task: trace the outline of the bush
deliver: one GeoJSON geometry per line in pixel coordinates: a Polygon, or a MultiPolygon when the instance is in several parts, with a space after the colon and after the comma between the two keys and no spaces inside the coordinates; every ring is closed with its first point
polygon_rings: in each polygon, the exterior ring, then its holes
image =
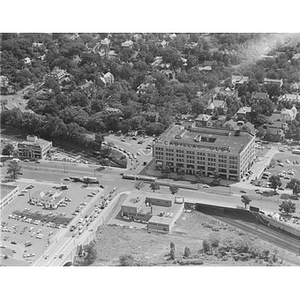
{"type": "Polygon", "coordinates": [[[134,262],[134,257],[133,259],[132,255],[122,255],[121,257],[120,255],[119,262],[121,266],[133,266],[135,261],[134,262]]]}
{"type": "Polygon", "coordinates": [[[203,249],[205,253],[209,252],[211,249],[211,245],[209,241],[210,240],[205,239],[204,241],[203,239],[203,249]]]}
{"type": "Polygon", "coordinates": [[[211,246],[216,248],[217,247],[219,246],[220,240],[219,242],[219,237],[215,235],[213,235],[209,237],[209,239],[211,246]]]}

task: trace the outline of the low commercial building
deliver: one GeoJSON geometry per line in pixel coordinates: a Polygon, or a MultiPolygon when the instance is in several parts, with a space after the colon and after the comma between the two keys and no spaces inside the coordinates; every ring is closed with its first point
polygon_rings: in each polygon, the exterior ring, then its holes
{"type": "Polygon", "coordinates": [[[164,134],[157,140],[153,147],[153,153],[156,169],[161,170],[164,165],[168,165],[173,173],[183,169],[186,174],[193,175],[200,173],[205,176],[212,177],[217,173],[220,178],[238,181],[240,181],[253,164],[255,156],[255,136],[249,132],[238,130],[229,130],[224,128],[204,127],[199,127],[196,120],[195,125],[188,128],[181,125],[174,124],[168,128],[164,134]]]}
{"type": "Polygon", "coordinates": [[[0,187],[1,191],[0,210],[4,209],[14,198],[17,194],[18,194],[19,190],[18,186],[3,184],[1,184],[0,187]]]}
{"type": "Polygon", "coordinates": [[[147,224],[148,231],[153,231],[158,232],[167,233],[171,231],[174,224],[179,217],[183,210],[184,206],[184,199],[181,197],[175,197],[172,195],[163,195],[149,196],[145,193],[140,192],[131,194],[129,198],[125,199],[121,207],[121,216],[137,222],[141,222],[147,224]]]}
{"type": "Polygon", "coordinates": [[[52,147],[52,142],[41,139],[36,137],[36,136],[29,135],[26,137],[26,141],[21,142],[17,144],[18,156],[19,158],[40,159],[44,159],[46,156],[48,152],[52,147]]]}

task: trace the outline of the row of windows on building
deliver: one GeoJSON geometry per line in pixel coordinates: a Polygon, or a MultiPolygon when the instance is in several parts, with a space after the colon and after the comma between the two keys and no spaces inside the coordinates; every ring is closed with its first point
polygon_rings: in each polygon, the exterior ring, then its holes
{"type": "MultiPolygon", "coordinates": [[[[186,162],[187,164],[196,165],[194,164],[205,166],[205,165],[210,166],[217,166],[221,168],[224,168],[237,169],[237,162],[234,161],[232,162],[228,165],[223,163],[209,162],[208,162],[201,160],[196,161],[187,159],[186,162]]],[[[167,158],[167,161],[173,161],[185,163],[185,159],[183,158],[176,158],[175,160],[172,158],[167,158]]],[[[157,156],[156,159],[159,160],[163,160],[163,156],[157,156]]],[[[168,165],[168,162],[167,163],[168,165]]]]}
{"type": "MultiPolygon", "coordinates": [[[[190,151],[186,151],[186,156],[189,158],[191,158],[195,156],[195,155],[205,157],[207,157],[205,156],[215,158],[218,156],[218,158],[223,159],[227,159],[228,157],[227,155],[218,155],[213,153],[201,152],[190,151]]],[[[174,154],[174,152],[176,152],[177,156],[179,155],[177,154],[184,154],[185,150],[176,149],[165,148],[166,155],[167,156],[173,156],[174,154]],[[173,150],[177,150],[175,151],[173,150]]],[[[158,155],[163,155],[164,149],[164,148],[160,147],[156,147],[155,150],[155,154],[158,155]]],[[[233,160],[237,160],[238,159],[237,156],[230,156],[229,155],[229,159],[233,160]]]]}

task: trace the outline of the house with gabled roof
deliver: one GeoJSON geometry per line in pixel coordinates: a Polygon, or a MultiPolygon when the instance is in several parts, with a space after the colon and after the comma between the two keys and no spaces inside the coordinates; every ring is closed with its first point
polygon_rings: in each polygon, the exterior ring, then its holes
{"type": "Polygon", "coordinates": [[[241,85],[248,82],[249,81],[249,77],[247,76],[236,75],[232,75],[231,78],[232,85],[241,85]]]}
{"type": "Polygon", "coordinates": [[[283,80],[281,79],[274,79],[264,78],[264,85],[272,84],[279,85],[281,87],[283,84],[283,80]]]}
{"type": "Polygon", "coordinates": [[[251,100],[255,101],[264,100],[270,100],[269,97],[268,93],[262,92],[253,92],[251,98],[251,100]]]}
{"type": "Polygon", "coordinates": [[[217,109],[219,114],[221,115],[225,115],[227,112],[227,106],[226,101],[222,100],[212,99],[211,101],[206,108],[206,114],[212,115],[215,109],[217,109]]]}

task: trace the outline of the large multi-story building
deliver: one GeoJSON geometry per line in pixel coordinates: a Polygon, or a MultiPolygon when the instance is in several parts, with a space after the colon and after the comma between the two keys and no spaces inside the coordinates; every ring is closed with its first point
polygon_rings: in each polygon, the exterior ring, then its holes
{"type": "Polygon", "coordinates": [[[197,121],[191,126],[187,127],[175,124],[169,127],[153,146],[153,155],[155,159],[156,169],[161,169],[163,165],[168,165],[173,172],[178,172],[179,169],[183,169],[186,174],[194,175],[201,172],[204,176],[213,176],[217,173],[219,177],[224,179],[240,181],[241,179],[253,164],[255,157],[255,136],[249,132],[238,130],[230,130],[222,128],[204,127],[200,127],[197,121]]]}
{"type": "Polygon", "coordinates": [[[36,137],[37,136],[28,135],[25,141],[18,143],[17,147],[18,151],[18,157],[21,158],[44,159],[48,152],[52,147],[52,142],[41,139],[36,137]]]}

